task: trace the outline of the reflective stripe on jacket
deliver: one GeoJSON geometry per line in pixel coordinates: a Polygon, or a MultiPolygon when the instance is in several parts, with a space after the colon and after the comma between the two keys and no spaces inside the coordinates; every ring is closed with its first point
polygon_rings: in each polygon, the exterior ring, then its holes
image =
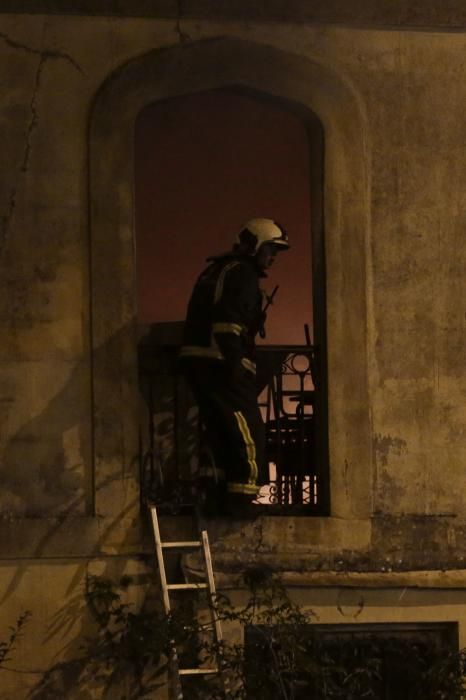
{"type": "Polygon", "coordinates": [[[251,371],[255,372],[255,344],[254,339],[259,327],[261,316],[262,295],[259,284],[260,273],[253,258],[230,254],[213,260],[200,276],[195,285],[189,302],[184,334],[184,341],[180,357],[202,358],[221,361],[232,367],[240,365],[251,371]]]}

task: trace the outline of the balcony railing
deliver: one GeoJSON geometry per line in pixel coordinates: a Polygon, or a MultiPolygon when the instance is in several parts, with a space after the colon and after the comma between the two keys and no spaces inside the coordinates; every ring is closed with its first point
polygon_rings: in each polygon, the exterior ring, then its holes
{"type": "Polygon", "coordinates": [[[278,346],[261,346],[258,355],[259,379],[262,390],[259,396],[259,404],[262,410],[265,425],[266,443],[266,460],[269,466],[270,483],[263,487],[257,502],[259,505],[286,506],[310,506],[316,508],[319,502],[319,488],[315,449],[315,414],[316,394],[315,349],[311,346],[282,345],[278,346]]]}
{"type": "MultiPolygon", "coordinates": [[[[316,348],[311,345],[261,345],[258,349],[258,399],[265,425],[266,439],[266,460],[269,466],[269,483],[263,486],[254,506],[269,514],[281,513],[325,514],[328,491],[328,475],[323,445],[326,438],[322,426],[326,425],[325,416],[318,414],[326,404],[320,384],[316,348]]],[[[157,500],[170,498],[181,503],[195,478],[203,452],[203,432],[199,423],[197,409],[178,366],[178,344],[141,344],[140,361],[140,383],[143,402],[141,440],[141,484],[144,497],[157,500]]]]}

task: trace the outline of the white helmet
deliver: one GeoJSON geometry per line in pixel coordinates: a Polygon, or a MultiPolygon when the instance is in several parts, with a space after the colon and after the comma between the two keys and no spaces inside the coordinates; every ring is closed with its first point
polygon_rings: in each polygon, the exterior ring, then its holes
{"type": "Polygon", "coordinates": [[[252,254],[256,254],[263,243],[272,243],[284,250],[290,249],[287,233],[282,226],[270,219],[262,218],[254,218],[245,223],[238,237],[238,243],[246,243],[250,242],[252,249],[252,254]]]}

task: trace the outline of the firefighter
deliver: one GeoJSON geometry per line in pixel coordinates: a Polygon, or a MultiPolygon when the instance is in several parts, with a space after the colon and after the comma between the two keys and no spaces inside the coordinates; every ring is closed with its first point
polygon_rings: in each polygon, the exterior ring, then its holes
{"type": "Polygon", "coordinates": [[[264,425],[257,402],[255,352],[255,335],[263,330],[265,318],[260,280],[265,277],[278,252],[289,249],[288,237],[282,226],[270,219],[256,218],[245,223],[231,252],[207,259],[208,265],[196,282],[189,303],[185,325],[183,345],[180,354],[186,377],[196,400],[213,457],[216,485],[208,489],[207,514],[240,514],[247,512],[249,504],[256,498],[261,485],[267,482],[268,475],[264,459],[264,425]]]}

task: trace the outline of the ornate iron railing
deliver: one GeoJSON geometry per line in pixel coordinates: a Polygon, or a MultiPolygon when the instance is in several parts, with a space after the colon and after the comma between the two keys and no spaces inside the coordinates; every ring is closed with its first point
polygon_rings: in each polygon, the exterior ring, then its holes
{"type": "Polygon", "coordinates": [[[316,451],[315,428],[316,393],[317,392],[315,347],[308,345],[281,345],[279,346],[260,346],[258,364],[262,368],[259,374],[259,380],[265,385],[259,400],[264,417],[266,441],[266,459],[269,465],[270,483],[261,489],[258,504],[283,507],[292,506],[308,506],[315,509],[319,503],[319,484],[316,451]]]}
{"type": "MultiPolygon", "coordinates": [[[[319,514],[325,511],[324,499],[328,486],[326,465],[322,463],[320,445],[322,436],[316,428],[325,421],[317,421],[322,389],[319,384],[316,348],[310,345],[263,345],[258,347],[258,399],[264,419],[266,438],[266,459],[269,465],[269,483],[263,486],[255,505],[270,512],[302,511],[319,514]]],[[[144,399],[143,420],[141,432],[141,484],[144,497],[160,499],[162,493],[169,493],[171,499],[185,500],[199,466],[199,456],[202,450],[202,433],[198,421],[197,409],[177,365],[178,346],[165,345],[148,348],[141,354],[140,367],[141,393],[144,399]]]]}

